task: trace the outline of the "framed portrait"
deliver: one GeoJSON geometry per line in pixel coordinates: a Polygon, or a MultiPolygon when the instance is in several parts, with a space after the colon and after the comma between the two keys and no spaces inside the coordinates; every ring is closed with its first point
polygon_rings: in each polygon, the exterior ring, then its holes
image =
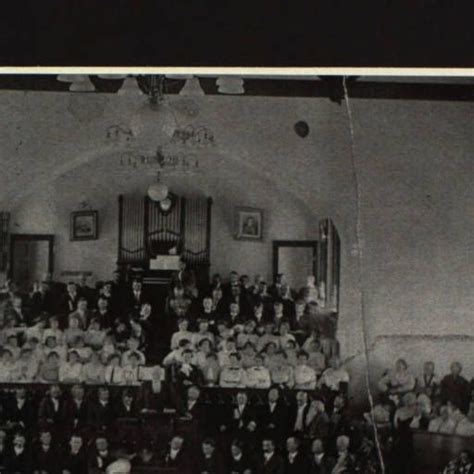
{"type": "Polygon", "coordinates": [[[70,241],[93,240],[98,239],[98,211],[78,211],[71,213],[70,222],[70,241]]]}
{"type": "Polygon", "coordinates": [[[262,240],[263,236],[263,210],[255,208],[240,207],[236,207],[234,212],[235,216],[235,238],[239,240],[253,240],[255,241],[262,240]]]}

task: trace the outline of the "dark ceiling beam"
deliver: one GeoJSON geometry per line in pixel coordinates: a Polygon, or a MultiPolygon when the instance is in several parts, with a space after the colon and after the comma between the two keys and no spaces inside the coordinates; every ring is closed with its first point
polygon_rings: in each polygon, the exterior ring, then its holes
{"type": "MultiPolygon", "coordinates": [[[[349,96],[355,99],[389,99],[412,100],[457,101],[474,101],[474,85],[465,84],[413,83],[387,82],[367,82],[359,81],[355,78],[348,78],[347,85],[349,96]]],[[[341,77],[334,76],[310,80],[300,79],[296,80],[286,79],[251,78],[245,79],[245,96],[264,97],[316,97],[327,98],[340,103],[344,96],[344,91],[341,77]]],[[[0,75],[0,90],[54,91],[59,92],[68,91],[70,85],[58,81],[54,75],[0,75]]],[[[124,81],[118,80],[101,79],[96,76],[91,76],[91,80],[96,87],[97,91],[105,93],[116,93],[124,81]]],[[[200,82],[206,95],[219,95],[214,77],[201,77],[200,82]]],[[[178,79],[166,79],[165,93],[172,94],[179,93],[185,81],[178,79]]],[[[144,76],[139,81],[147,80],[144,76]]]]}

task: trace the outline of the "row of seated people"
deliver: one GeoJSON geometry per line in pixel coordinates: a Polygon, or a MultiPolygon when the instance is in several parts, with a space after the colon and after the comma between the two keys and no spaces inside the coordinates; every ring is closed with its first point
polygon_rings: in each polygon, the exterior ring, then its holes
{"type": "Polygon", "coordinates": [[[335,356],[330,359],[328,368],[317,370],[310,364],[310,354],[303,350],[296,354],[296,362],[293,366],[289,361],[285,351],[268,350],[263,354],[258,354],[252,346],[248,345],[244,348],[243,355],[234,350],[229,351],[211,352],[194,351],[190,348],[191,343],[186,340],[182,340],[179,347],[164,359],[164,365],[172,368],[172,379],[182,385],[194,384],[232,388],[244,387],[265,389],[275,384],[283,388],[306,389],[312,389],[323,386],[330,390],[338,390],[340,386],[347,388],[349,381],[349,374],[341,365],[339,358],[335,356]]]}
{"type": "Polygon", "coordinates": [[[474,474],[474,457],[472,451],[467,450],[463,450],[448,462],[446,466],[442,469],[441,474],[474,474]]]}
{"type": "MultiPolygon", "coordinates": [[[[100,295],[94,305],[94,309],[90,311],[87,299],[81,296],[77,300],[77,305],[72,311],[56,315],[43,311],[31,318],[23,309],[23,301],[21,296],[14,295],[10,306],[8,301],[3,301],[3,314],[1,329],[13,333],[15,329],[23,331],[27,336],[47,334],[51,332],[44,329],[51,329],[51,324],[54,319],[54,334],[66,337],[69,331],[72,337],[76,334],[83,335],[87,331],[95,330],[104,333],[112,333],[118,337],[126,337],[133,333],[143,333],[149,330],[154,320],[152,316],[152,305],[148,302],[144,302],[137,307],[137,311],[128,313],[126,317],[110,311],[108,299],[104,295],[100,295]],[[73,330],[70,329],[71,320],[75,320],[73,330]]],[[[98,333],[93,340],[95,344],[100,344],[100,333],[98,333]]]]}
{"type": "MultiPolygon", "coordinates": [[[[194,420],[201,424],[201,437],[213,437],[217,442],[217,451],[226,452],[224,439],[239,439],[241,449],[244,454],[247,472],[269,472],[257,470],[254,460],[261,454],[257,448],[266,439],[271,440],[276,453],[284,453],[285,440],[288,436],[296,438],[299,452],[305,452],[309,455],[299,456],[298,467],[313,459],[317,461],[322,459],[312,458],[311,453],[316,438],[320,440],[319,444],[326,447],[326,458],[333,463],[337,457],[337,438],[347,436],[353,449],[348,461],[352,463],[360,455],[367,462],[364,434],[357,422],[357,415],[348,411],[344,397],[338,395],[328,411],[321,396],[311,400],[308,392],[297,392],[295,404],[292,400],[294,392],[283,393],[275,387],[253,399],[255,392],[239,391],[233,397],[223,401],[216,399],[217,394],[201,392],[199,387],[188,387],[186,398],[177,411],[183,420],[194,420]],[[209,425],[209,419],[216,422],[209,425]]],[[[105,388],[101,388],[97,397],[84,398],[80,385],[72,389],[72,396],[63,399],[60,395],[57,404],[48,400],[58,392],[52,386],[41,405],[62,406],[62,410],[58,410],[58,418],[52,417],[44,419],[36,428],[30,429],[29,422],[37,417],[25,408],[31,397],[24,397],[24,388],[19,388],[18,393],[7,394],[8,408],[5,413],[12,413],[14,405],[19,405],[29,414],[5,421],[5,426],[12,431],[20,429],[26,431],[30,436],[39,429],[45,429],[54,434],[56,425],[68,424],[71,431],[79,432],[84,419],[103,429],[112,423],[113,418],[103,417],[103,422],[98,424],[71,414],[66,408],[69,403],[69,411],[76,406],[96,404],[99,399],[101,407],[107,406],[119,414],[119,395],[112,404],[105,388]]],[[[399,460],[410,457],[410,451],[405,449],[402,457],[398,451],[399,435],[397,429],[404,421],[404,413],[411,405],[409,397],[405,396],[403,406],[399,408],[394,420],[395,430],[386,438],[379,434],[387,472],[410,472],[398,470],[399,460]]],[[[179,467],[179,456],[153,455],[152,450],[146,452],[147,464],[153,460],[161,466],[179,467]]],[[[121,416],[129,417],[137,416],[137,406],[132,394],[126,388],[121,395],[124,401],[121,416]]],[[[376,455],[370,455],[371,465],[364,464],[364,470],[348,470],[346,463],[343,470],[333,472],[379,472],[376,455]]],[[[280,472],[299,472],[287,466],[295,461],[289,452],[283,459],[278,455],[284,466],[280,472]]],[[[197,470],[200,466],[197,461],[192,464],[197,470]]],[[[243,456],[236,449],[236,459],[243,456]]],[[[365,425],[370,429],[370,421],[365,425]]],[[[207,472],[198,470],[190,472],[207,472]]],[[[90,407],[85,413],[91,412],[90,407]]]]}
{"type": "MultiPolygon", "coordinates": [[[[268,297],[255,299],[251,302],[247,302],[238,295],[233,298],[223,299],[222,290],[218,288],[213,289],[210,295],[205,294],[202,300],[193,300],[185,294],[184,288],[178,285],[172,288],[172,295],[168,298],[166,308],[168,319],[172,322],[181,317],[186,317],[194,326],[198,319],[208,319],[211,325],[215,324],[220,320],[225,321],[230,325],[244,324],[247,320],[252,319],[260,326],[272,321],[276,326],[283,320],[289,321],[291,330],[308,332],[315,328],[322,329],[330,335],[333,333],[335,325],[335,316],[320,306],[314,301],[308,301],[304,299],[276,298],[268,297]]],[[[237,293],[242,291],[239,286],[234,286],[232,292],[237,293]]]]}
{"type": "MultiPolygon", "coordinates": [[[[40,333],[27,339],[22,332],[8,334],[5,338],[6,342],[0,349],[0,383],[17,382],[34,383],[76,383],[99,384],[103,383],[132,385],[142,381],[155,379],[159,382],[161,375],[159,368],[154,366],[146,366],[146,357],[140,346],[140,340],[133,336],[120,344],[116,344],[113,335],[106,335],[102,340],[101,345],[95,344],[87,337],[76,334],[69,339],[67,331],[64,338],[61,330],[54,328],[54,319],[51,328],[46,329],[42,339],[40,333]]],[[[76,320],[71,319],[71,324],[76,320]]]]}
{"type": "MultiPolygon", "coordinates": [[[[186,278],[181,277],[183,273],[193,273],[185,269],[175,273],[171,281],[170,296],[167,302],[168,311],[181,316],[189,310],[197,317],[203,309],[199,307],[204,297],[210,300],[212,312],[218,320],[228,315],[231,303],[238,304],[241,314],[247,317],[253,313],[253,308],[262,305],[266,319],[273,312],[278,311],[272,306],[276,300],[282,304],[283,312],[286,318],[293,322],[297,310],[295,302],[324,307],[324,287],[316,288],[314,276],[310,276],[306,286],[297,293],[289,287],[283,274],[277,275],[275,283],[269,287],[258,274],[255,278],[255,282],[252,286],[247,275],[240,276],[235,272],[230,272],[228,283],[224,283],[219,275],[214,275],[210,284],[206,285],[199,295],[195,290],[196,282],[190,287],[186,278]]],[[[129,284],[125,284],[119,272],[114,272],[114,279],[105,283],[99,282],[95,289],[91,288],[84,281],[79,285],[72,281],[64,284],[45,281],[35,285],[30,293],[19,293],[16,284],[7,280],[4,290],[0,290],[0,298],[5,304],[6,310],[4,315],[6,320],[14,319],[29,325],[42,311],[51,314],[66,315],[77,310],[81,302],[93,310],[97,307],[99,298],[106,300],[108,311],[116,317],[128,316],[132,313],[138,313],[142,304],[154,300],[152,292],[144,289],[141,281],[137,278],[129,284]]]]}
{"type": "Polygon", "coordinates": [[[378,472],[372,441],[367,436],[365,445],[356,450],[352,449],[350,438],[342,434],[336,439],[334,453],[329,453],[323,440],[315,438],[305,447],[298,435],[291,435],[286,440],[284,448],[279,449],[272,438],[264,437],[255,452],[250,454],[241,440],[235,438],[228,446],[224,446],[213,438],[205,438],[196,446],[192,446],[183,434],[175,434],[165,446],[159,446],[143,442],[138,446],[131,448],[127,445],[115,447],[109,441],[106,432],[89,437],[77,431],[65,439],[58,438],[47,428],[43,428],[33,435],[27,436],[22,430],[10,433],[0,429],[0,467],[3,472],[14,474],[129,474],[135,472],[160,472],[154,468],[162,468],[174,474],[294,474],[361,472],[369,473],[378,472]]]}
{"type": "Polygon", "coordinates": [[[391,439],[391,464],[397,473],[410,473],[414,467],[415,452],[413,440],[414,432],[421,430],[426,432],[437,433],[442,433],[464,437],[474,437],[474,411],[470,410],[471,393],[472,389],[471,385],[465,378],[461,376],[462,366],[459,362],[452,362],[451,367],[451,372],[443,377],[437,376],[435,364],[431,361],[427,361],[423,366],[423,373],[417,377],[410,368],[404,359],[400,359],[395,362],[395,367],[384,372],[378,382],[379,395],[370,412],[366,413],[366,418],[374,423],[379,433],[391,439]]]}
{"type": "MultiPolygon", "coordinates": [[[[382,396],[381,400],[386,412],[389,405],[397,406],[403,397],[407,397],[411,404],[418,407],[418,414],[424,427],[433,432],[470,436],[474,436],[474,407],[472,395],[474,385],[462,376],[462,364],[456,361],[451,364],[450,373],[442,377],[437,376],[435,365],[432,361],[428,361],[423,364],[423,374],[419,377],[415,377],[405,360],[400,359],[395,363],[395,368],[386,372],[379,381],[379,387],[382,396]]],[[[381,416],[384,412],[381,408],[380,412],[381,416]]]]}
{"type": "MultiPolygon", "coordinates": [[[[106,334],[112,334],[118,342],[133,335],[147,342],[147,332],[157,327],[162,331],[167,322],[174,327],[178,319],[161,320],[154,314],[150,303],[146,302],[142,303],[137,314],[132,314],[128,317],[115,317],[108,309],[108,299],[99,296],[96,309],[90,312],[88,305],[86,298],[80,298],[76,310],[67,315],[59,316],[51,316],[47,313],[41,313],[35,317],[33,322],[27,323],[20,315],[21,309],[14,310],[17,317],[11,317],[11,309],[5,309],[1,336],[4,340],[9,334],[24,333],[26,338],[35,336],[43,340],[49,335],[56,335],[60,344],[64,338],[66,343],[78,336],[88,338],[86,342],[100,347],[106,334]]],[[[190,322],[190,329],[196,330],[199,325],[198,321],[207,320],[212,331],[216,333],[221,330],[219,326],[225,325],[244,329],[251,320],[255,326],[256,333],[261,334],[268,323],[278,327],[283,321],[289,324],[288,330],[294,333],[297,338],[304,337],[310,330],[316,328],[317,320],[309,315],[305,304],[297,304],[298,319],[293,321],[285,317],[280,300],[274,303],[274,311],[269,318],[264,312],[262,304],[255,306],[252,315],[245,318],[240,311],[237,303],[230,303],[229,308],[229,313],[221,319],[217,319],[218,315],[212,310],[212,299],[205,297],[202,303],[202,310],[198,319],[191,317],[190,322]]],[[[18,301],[22,304],[19,298],[13,301],[18,301]]]]}
{"type": "MultiPolygon", "coordinates": [[[[355,466],[357,452],[361,454],[367,450],[361,441],[363,433],[370,432],[362,418],[357,424],[347,409],[345,396],[337,395],[329,408],[325,405],[323,396],[316,396],[305,391],[284,393],[275,386],[266,392],[241,390],[231,393],[203,392],[199,387],[189,386],[181,405],[176,407],[176,430],[185,432],[190,442],[184,456],[179,455],[184,443],[182,435],[179,443],[172,441],[170,447],[163,452],[156,449],[160,442],[159,433],[163,428],[156,424],[148,439],[143,428],[139,426],[130,437],[156,447],[145,452],[142,460],[137,458],[139,465],[173,467],[180,473],[276,472],[280,473],[311,472],[322,463],[326,448],[325,468],[355,466]],[[212,450],[196,450],[197,443],[211,436],[215,442],[203,441],[203,445],[211,444],[212,450]],[[197,431],[184,430],[179,424],[193,422],[197,431]],[[276,467],[267,464],[270,452],[275,454],[276,467]],[[346,455],[342,456],[341,442],[344,444],[346,455]],[[218,460],[208,453],[215,450],[218,460]],[[349,442],[354,449],[347,450],[349,442]]],[[[62,394],[58,386],[52,385],[36,405],[31,394],[25,393],[25,387],[19,387],[13,393],[4,393],[4,427],[13,434],[19,430],[33,440],[43,441],[38,433],[49,432],[53,439],[60,440],[71,434],[83,438],[100,430],[112,434],[121,428],[113,423],[120,419],[136,418],[141,414],[139,392],[126,389],[117,392],[115,398],[111,400],[110,389],[101,387],[86,394],[83,386],[74,385],[68,393],[62,394]]],[[[85,473],[69,457],[69,446],[64,444],[62,454],[56,457],[58,462],[55,466],[43,467],[45,473],[56,472],[85,473]],[[60,465],[64,471],[55,471],[60,465]]],[[[364,465],[355,472],[380,472],[367,469],[367,462],[377,465],[375,450],[357,460],[364,465]]],[[[7,463],[17,469],[20,463],[19,457],[25,450],[24,445],[7,463]]],[[[103,459],[97,468],[104,473],[108,463],[103,459]]],[[[12,453],[0,444],[0,462],[2,452],[12,453]]],[[[97,455],[92,448],[92,463],[97,461],[97,455]]],[[[85,461],[75,456],[76,461],[83,466],[85,461]]],[[[133,466],[136,459],[132,454],[129,458],[133,466]]],[[[29,459],[36,460],[36,454],[32,453],[29,459]]]]}
{"type": "Polygon", "coordinates": [[[162,409],[163,405],[153,394],[152,390],[147,391],[147,387],[115,387],[101,386],[87,387],[81,384],[67,385],[54,384],[43,387],[36,385],[21,385],[17,384],[12,388],[3,388],[0,394],[0,424],[7,429],[21,429],[27,431],[40,427],[47,427],[68,432],[89,428],[104,429],[110,427],[118,420],[123,418],[136,419],[150,411],[157,412],[157,407],[162,409]]]}
{"type": "MultiPolygon", "coordinates": [[[[306,336],[312,329],[318,329],[323,335],[334,335],[336,319],[333,314],[320,317],[324,310],[319,307],[318,291],[314,283],[314,277],[310,278],[303,297],[294,301],[289,291],[285,290],[284,297],[280,297],[282,288],[288,288],[280,274],[270,294],[266,295],[266,286],[258,284],[247,288],[244,279],[233,281],[236,272],[231,272],[229,284],[221,285],[219,277],[215,278],[210,293],[203,293],[203,298],[198,298],[187,292],[181,282],[172,287],[165,314],[158,314],[157,310],[160,306],[139,280],[134,280],[129,288],[114,281],[108,282],[94,293],[88,287],[69,282],[56,298],[66,302],[53,317],[57,320],[57,326],[69,338],[86,335],[93,344],[100,345],[105,333],[113,335],[118,344],[132,335],[140,339],[143,345],[147,346],[150,339],[159,339],[166,335],[168,328],[174,328],[178,317],[185,315],[195,329],[197,319],[207,319],[212,329],[222,320],[230,326],[242,326],[250,319],[254,320],[259,329],[272,321],[277,327],[284,320],[289,321],[291,330],[298,338],[306,336]],[[256,296],[251,303],[246,303],[240,296],[233,298],[232,293],[250,293],[256,296]],[[71,319],[78,320],[71,329],[71,319]],[[225,288],[229,296],[223,297],[225,288]]],[[[10,282],[3,293],[1,329],[5,329],[7,333],[19,328],[29,336],[43,332],[52,310],[59,305],[47,304],[52,298],[47,282],[37,287],[31,296],[13,292],[14,284],[10,282]]]]}

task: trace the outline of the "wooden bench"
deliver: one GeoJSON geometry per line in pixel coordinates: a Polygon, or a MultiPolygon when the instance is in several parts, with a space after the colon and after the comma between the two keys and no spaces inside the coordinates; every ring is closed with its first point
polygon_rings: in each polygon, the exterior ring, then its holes
{"type": "MultiPolygon", "coordinates": [[[[420,431],[415,431],[413,435],[415,455],[415,468],[421,470],[425,470],[428,472],[439,472],[448,462],[459,454],[462,450],[472,450],[474,446],[474,438],[470,437],[465,437],[420,431]]],[[[420,472],[417,470],[414,472],[420,472]]]]}

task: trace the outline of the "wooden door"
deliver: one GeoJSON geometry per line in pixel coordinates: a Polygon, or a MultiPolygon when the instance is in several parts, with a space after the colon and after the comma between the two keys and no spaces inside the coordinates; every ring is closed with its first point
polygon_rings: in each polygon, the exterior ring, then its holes
{"type": "Polygon", "coordinates": [[[30,291],[34,282],[39,282],[48,278],[53,272],[53,250],[54,236],[47,235],[12,234],[11,239],[11,259],[10,272],[12,280],[17,283],[21,291],[30,291]]]}

